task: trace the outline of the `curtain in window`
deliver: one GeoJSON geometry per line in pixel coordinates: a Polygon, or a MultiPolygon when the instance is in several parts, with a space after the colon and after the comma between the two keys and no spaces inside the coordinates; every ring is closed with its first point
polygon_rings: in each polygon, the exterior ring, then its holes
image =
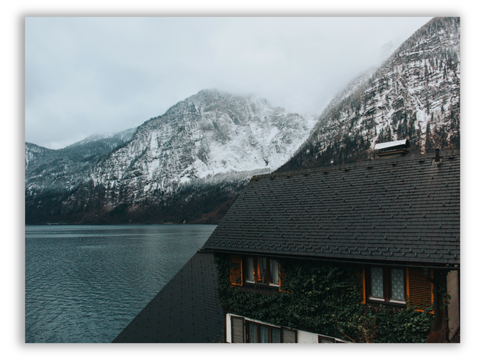
{"type": "Polygon", "coordinates": [[[270,283],[278,285],[279,283],[279,276],[278,261],[276,260],[270,260],[270,283]]]}
{"type": "Polygon", "coordinates": [[[260,325],[260,343],[267,343],[269,342],[268,335],[268,327],[263,325],[260,325]]]}
{"type": "Polygon", "coordinates": [[[249,338],[249,342],[252,343],[256,343],[257,341],[257,324],[253,323],[248,323],[249,338]]]}
{"type": "Polygon", "coordinates": [[[405,300],[404,293],[405,295],[404,284],[404,274],[402,269],[391,269],[391,278],[392,292],[391,299],[396,300],[404,301],[405,300]]]}
{"type": "Polygon", "coordinates": [[[249,257],[247,257],[246,260],[246,281],[252,282],[256,281],[254,279],[254,259],[249,257]]]}
{"type": "Polygon", "coordinates": [[[258,277],[257,282],[260,283],[266,283],[266,275],[267,271],[266,264],[266,258],[257,258],[258,273],[258,277]]]}
{"type": "Polygon", "coordinates": [[[379,298],[383,298],[383,269],[381,268],[376,268],[372,267],[371,270],[371,296],[379,298]]]}

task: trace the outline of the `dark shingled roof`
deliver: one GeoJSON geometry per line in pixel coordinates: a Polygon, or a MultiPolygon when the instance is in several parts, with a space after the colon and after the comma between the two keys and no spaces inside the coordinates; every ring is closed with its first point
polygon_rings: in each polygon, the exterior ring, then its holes
{"type": "Polygon", "coordinates": [[[441,164],[434,163],[434,154],[410,156],[298,171],[272,174],[254,177],[202,248],[211,251],[266,254],[272,256],[293,256],[348,261],[399,263],[419,266],[424,265],[449,266],[460,265],[460,152],[442,153],[441,164]]]}
{"type": "Polygon", "coordinates": [[[223,342],[224,319],[223,312],[216,297],[216,285],[217,277],[213,254],[197,252],[154,298],[130,323],[112,342],[117,343],[200,343],[223,342]]]}

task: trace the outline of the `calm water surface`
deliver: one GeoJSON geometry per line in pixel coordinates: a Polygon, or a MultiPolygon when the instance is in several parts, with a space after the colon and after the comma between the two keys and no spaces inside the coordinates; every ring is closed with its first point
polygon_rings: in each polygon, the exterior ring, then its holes
{"type": "Polygon", "coordinates": [[[206,241],[215,228],[215,225],[156,225],[120,226],[27,226],[25,234],[25,342],[111,342],[206,241]]]}

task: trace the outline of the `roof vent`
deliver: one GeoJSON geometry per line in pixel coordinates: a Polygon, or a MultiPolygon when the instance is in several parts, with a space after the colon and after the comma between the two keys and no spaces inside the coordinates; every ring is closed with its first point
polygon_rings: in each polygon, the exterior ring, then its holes
{"type": "Polygon", "coordinates": [[[409,153],[406,149],[410,147],[409,139],[403,139],[405,140],[400,140],[382,143],[376,144],[374,149],[377,150],[377,156],[384,158],[389,158],[401,156],[404,156],[409,153]]]}

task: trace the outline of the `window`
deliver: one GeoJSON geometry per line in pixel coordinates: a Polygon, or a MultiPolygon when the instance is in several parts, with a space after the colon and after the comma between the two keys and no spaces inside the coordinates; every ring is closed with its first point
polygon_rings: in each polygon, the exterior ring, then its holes
{"type": "Polygon", "coordinates": [[[281,343],[281,329],[279,328],[269,326],[253,322],[247,321],[247,342],[252,343],[281,343]]]}
{"type": "Polygon", "coordinates": [[[296,331],[268,325],[251,321],[245,320],[246,328],[246,342],[251,343],[296,343],[296,331]]]}
{"type": "Polygon", "coordinates": [[[297,341],[296,336],[296,330],[284,328],[268,324],[258,322],[241,317],[231,315],[231,343],[294,343],[297,341]]]}
{"type": "Polygon", "coordinates": [[[278,261],[276,260],[271,259],[269,260],[270,266],[269,270],[270,274],[270,281],[269,279],[270,285],[279,285],[279,270],[278,261]]]}
{"type": "Polygon", "coordinates": [[[253,284],[261,284],[273,286],[279,286],[279,268],[277,260],[270,259],[263,257],[245,257],[245,282],[253,284]]]}
{"type": "Polygon", "coordinates": [[[378,267],[371,267],[367,269],[366,274],[368,298],[371,301],[390,302],[388,303],[406,304],[405,279],[405,270],[400,268],[378,267]]]}

